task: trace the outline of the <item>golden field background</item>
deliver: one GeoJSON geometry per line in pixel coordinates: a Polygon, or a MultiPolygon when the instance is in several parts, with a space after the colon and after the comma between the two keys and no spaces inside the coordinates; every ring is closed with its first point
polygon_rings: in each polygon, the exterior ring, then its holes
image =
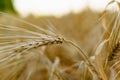
{"type": "MultiPolygon", "coordinates": [[[[73,46],[69,44],[63,43],[64,44],[60,44],[46,45],[41,48],[47,47],[45,49],[37,48],[35,48],[29,51],[23,52],[26,54],[18,56],[17,57],[17,52],[11,54],[15,54],[16,55],[4,61],[1,60],[5,58],[3,57],[9,56],[9,52],[5,51],[6,55],[3,54],[0,58],[0,80],[115,80],[111,78],[110,77],[109,68],[114,62],[107,66],[107,69],[105,69],[105,73],[101,66],[99,67],[96,68],[98,72],[94,73],[94,69],[93,66],[86,62],[78,50],[73,46]],[[99,71],[100,68],[101,67],[101,71],[99,71]],[[92,72],[93,69],[93,74],[92,72]]],[[[104,13],[91,10],[87,8],[81,12],[77,13],[72,13],[72,12],[61,17],[47,16],[36,17],[32,15],[27,16],[29,17],[22,18],[22,19],[45,29],[48,30],[52,29],[56,34],[61,36],[66,39],[71,41],[71,42],[75,43],[86,53],[89,58],[91,62],[93,62],[94,66],[99,65],[99,61],[103,67],[102,58],[106,57],[107,54],[103,54],[103,53],[107,53],[108,45],[107,44],[107,48],[103,46],[99,50],[101,50],[101,54],[100,54],[96,56],[96,50],[99,45],[102,41],[103,40],[109,39],[111,33],[113,29],[114,21],[112,16],[111,18],[110,12],[106,15],[103,18],[102,14],[104,13]],[[104,29],[108,27],[109,33],[104,29]],[[94,64],[95,61],[98,61],[98,63],[94,64]],[[102,57],[98,57],[100,56],[102,55],[102,57]],[[95,57],[97,58],[99,59],[95,59],[95,57]]],[[[38,30],[33,28],[28,24],[27,24],[15,19],[8,16],[8,17],[4,15],[0,15],[0,24],[10,25],[14,25],[15,26],[20,27],[31,30],[35,32],[41,33],[43,33],[38,30]]],[[[9,34],[16,34],[25,35],[24,31],[15,31],[8,27],[10,29],[5,31],[1,29],[0,30],[1,35],[2,34],[6,34],[9,38],[9,34]]],[[[2,38],[1,37],[0,42],[1,43],[5,41],[13,41],[14,43],[23,42],[24,42],[30,39],[20,39],[22,38],[11,39],[6,39],[2,38]]],[[[2,49],[3,44],[0,44],[0,49],[2,54],[2,49]]],[[[21,17],[17,15],[18,19],[21,19],[21,17]]],[[[31,41],[35,41],[35,39],[31,39],[29,40],[31,41]]],[[[119,44],[118,47],[116,48],[119,48],[119,44]]],[[[118,52],[116,53],[119,53],[119,49],[118,52]]],[[[118,33],[119,35],[119,30],[118,33]]],[[[12,44],[7,44],[10,45],[12,44]]],[[[119,76],[118,79],[119,80],[119,76]]]]}

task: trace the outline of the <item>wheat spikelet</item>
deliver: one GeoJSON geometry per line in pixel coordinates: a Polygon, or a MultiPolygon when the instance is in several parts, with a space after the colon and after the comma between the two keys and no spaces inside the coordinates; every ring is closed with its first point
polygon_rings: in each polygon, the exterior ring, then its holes
{"type": "Polygon", "coordinates": [[[118,54],[117,54],[120,50],[120,43],[118,42],[112,52],[110,56],[109,54],[109,60],[108,58],[109,61],[114,60],[120,55],[118,54]]]}

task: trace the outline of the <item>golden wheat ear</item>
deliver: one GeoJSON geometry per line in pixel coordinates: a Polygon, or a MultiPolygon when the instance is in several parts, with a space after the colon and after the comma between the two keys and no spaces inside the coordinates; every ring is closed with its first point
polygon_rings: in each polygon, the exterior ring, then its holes
{"type": "MultiPolygon", "coordinates": [[[[53,32],[52,32],[49,30],[42,28],[39,26],[33,24],[22,19],[18,18],[14,16],[12,16],[6,13],[0,12],[0,72],[2,76],[0,76],[0,78],[1,80],[5,80],[9,79],[10,80],[27,80],[35,76],[36,73],[37,75],[37,70],[40,70],[40,73],[42,69],[43,70],[45,69],[47,79],[47,73],[49,77],[49,70],[52,70],[47,68],[49,67],[52,68],[53,66],[53,69],[51,73],[53,74],[54,68],[51,61],[43,54],[44,52],[41,48],[44,46],[55,44],[62,44],[64,40],[64,39],[60,37],[53,32]],[[5,72],[9,71],[8,72],[8,73],[5,72]],[[8,70],[11,69],[10,71],[8,70]],[[43,66],[40,66],[41,65],[43,66]],[[44,69],[43,68],[44,66],[44,69]]],[[[39,78],[43,80],[45,78],[39,78]]],[[[53,75],[51,75],[50,78],[52,80],[51,78],[53,75]]],[[[56,61],[55,64],[56,66],[56,61]]]]}
{"type": "Polygon", "coordinates": [[[49,30],[44,29],[38,26],[26,21],[15,17],[5,13],[1,12],[0,13],[1,17],[2,17],[0,21],[0,51],[1,49],[0,53],[4,53],[4,55],[0,57],[4,57],[5,55],[6,54],[11,55],[15,53],[22,53],[26,51],[28,51],[32,49],[38,48],[42,46],[45,46],[51,44],[61,44],[63,42],[61,38],[60,38],[55,34],[54,33],[49,31],[49,30]],[[12,21],[8,22],[8,20],[9,19],[12,21]],[[17,24],[18,23],[20,24],[17,24]]]}

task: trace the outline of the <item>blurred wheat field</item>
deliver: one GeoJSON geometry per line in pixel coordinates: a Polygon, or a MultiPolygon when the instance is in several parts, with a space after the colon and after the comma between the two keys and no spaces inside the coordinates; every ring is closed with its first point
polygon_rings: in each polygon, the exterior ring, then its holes
{"type": "MultiPolygon", "coordinates": [[[[119,10],[111,12],[112,11],[107,11],[107,8],[103,13],[97,12],[95,12],[89,9],[85,9],[85,10],[81,12],[76,14],[72,13],[65,15],[59,18],[52,16],[35,17],[31,15],[27,17],[22,19],[20,17],[16,18],[14,14],[13,16],[5,13],[0,12],[0,80],[119,80],[120,78],[120,69],[119,65],[120,61],[119,62],[120,44],[119,42],[120,34],[119,10]]],[[[110,4],[114,3],[114,1],[109,3],[110,4]]],[[[118,1],[117,4],[119,5],[118,1]]]]}

